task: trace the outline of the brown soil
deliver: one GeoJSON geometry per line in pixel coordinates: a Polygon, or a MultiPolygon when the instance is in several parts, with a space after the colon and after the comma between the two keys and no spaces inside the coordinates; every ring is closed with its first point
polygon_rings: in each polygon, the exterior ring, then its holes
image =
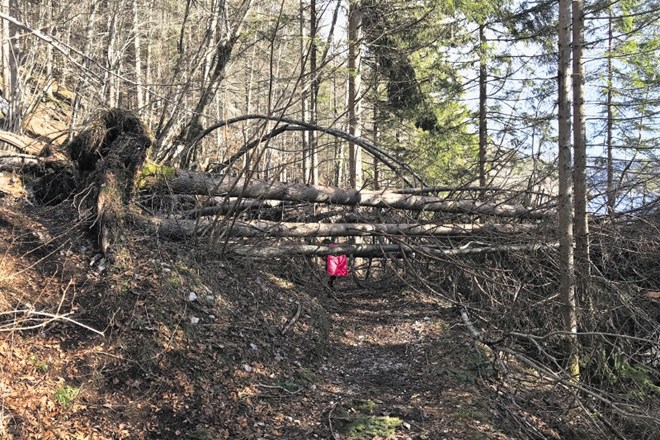
{"type": "Polygon", "coordinates": [[[456,312],[440,299],[415,291],[395,278],[384,278],[359,288],[352,278],[340,279],[336,292],[327,289],[319,260],[285,260],[266,262],[223,259],[207,248],[163,242],[135,231],[125,236],[125,251],[116,263],[102,270],[94,235],[78,222],[76,209],[68,204],[42,209],[8,196],[0,200],[0,414],[0,438],[15,439],[314,439],[378,438],[409,439],[512,439],[499,429],[491,367],[472,346],[456,312]],[[392,430],[358,431],[391,420],[392,430]],[[60,316],[52,319],[35,311],[60,316]]]}

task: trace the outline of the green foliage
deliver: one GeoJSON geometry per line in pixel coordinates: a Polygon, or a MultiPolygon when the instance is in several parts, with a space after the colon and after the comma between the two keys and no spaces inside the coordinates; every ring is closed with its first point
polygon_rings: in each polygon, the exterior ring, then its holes
{"type": "Polygon", "coordinates": [[[357,416],[346,425],[344,432],[349,439],[363,440],[370,440],[376,437],[385,438],[394,435],[395,429],[402,424],[402,420],[396,417],[382,416],[357,416]]]}
{"type": "Polygon", "coordinates": [[[485,410],[476,406],[469,405],[471,406],[462,406],[456,409],[456,416],[461,419],[467,422],[476,420],[478,421],[487,420],[488,416],[485,410]]]}
{"type": "Polygon", "coordinates": [[[619,382],[634,385],[640,393],[656,392],[660,392],[660,387],[654,384],[651,378],[651,370],[639,364],[635,364],[625,357],[617,353],[613,353],[610,372],[610,379],[615,383],[619,382]]]}
{"type": "Polygon", "coordinates": [[[470,180],[475,172],[470,169],[477,162],[478,150],[478,142],[474,135],[467,132],[468,116],[467,111],[459,104],[454,103],[445,105],[443,109],[436,113],[441,128],[435,132],[416,131],[409,158],[411,165],[430,181],[441,183],[457,183],[470,180]]]}
{"type": "Polygon", "coordinates": [[[67,407],[73,404],[73,402],[79,393],[79,388],[68,385],[58,388],[55,392],[55,397],[58,403],[63,406],[67,407]]]}
{"type": "Polygon", "coordinates": [[[336,409],[336,413],[333,417],[336,423],[338,431],[343,434],[349,439],[358,440],[370,440],[374,438],[387,438],[394,435],[396,428],[402,425],[403,421],[396,417],[392,417],[384,415],[380,416],[374,414],[378,408],[378,404],[370,399],[366,401],[356,401],[347,403],[336,409]]]}
{"type": "Polygon", "coordinates": [[[483,13],[490,8],[476,2],[450,2],[427,0],[411,4],[398,0],[377,1],[369,0],[361,4],[371,78],[368,82],[378,84],[372,90],[370,98],[377,109],[376,125],[380,127],[379,142],[395,152],[400,159],[409,164],[430,183],[470,181],[475,175],[470,169],[477,160],[478,143],[472,127],[473,120],[465,103],[461,103],[463,73],[450,55],[453,49],[470,45],[472,37],[465,26],[456,25],[462,20],[448,19],[450,14],[468,16],[463,10],[470,7],[483,13]]]}
{"type": "Polygon", "coordinates": [[[630,397],[644,398],[646,394],[653,393],[660,393],[660,387],[654,383],[654,375],[658,376],[654,371],[642,365],[634,363],[629,357],[624,354],[619,352],[605,353],[601,351],[586,359],[586,367],[590,369],[594,379],[610,387],[619,387],[627,389],[630,397]]]}
{"type": "MultiPolygon", "coordinates": [[[[600,83],[601,94],[604,98],[610,93],[611,102],[606,102],[602,108],[603,118],[600,124],[596,123],[596,132],[611,122],[611,138],[609,144],[614,152],[613,156],[623,155],[632,158],[629,165],[615,161],[612,167],[613,180],[627,181],[626,185],[636,188],[623,196],[633,201],[641,199],[642,203],[646,194],[653,190],[655,170],[646,169],[647,165],[658,162],[655,152],[659,145],[658,130],[655,117],[660,109],[660,72],[658,68],[658,54],[660,50],[660,39],[657,21],[657,12],[652,3],[635,0],[624,0],[612,4],[598,12],[602,20],[607,20],[608,29],[612,34],[605,52],[601,70],[597,76],[600,83]]],[[[605,181],[600,184],[605,187],[605,181]]]]}
{"type": "Polygon", "coordinates": [[[312,370],[305,368],[301,369],[296,372],[296,376],[300,381],[305,383],[312,384],[318,381],[319,379],[316,373],[315,374],[312,370]]]}
{"type": "Polygon", "coordinates": [[[188,440],[212,440],[214,437],[208,430],[202,427],[198,427],[193,431],[187,434],[185,438],[188,440]]]}
{"type": "Polygon", "coordinates": [[[446,40],[455,41],[449,36],[453,33],[448,26],[441,25],[444,15],[441,9],[432,1],[417,2],[413,7],[397,0],[389,0],[386,8],[381,1],[366,0],[361,5],[366,46],[373,59],[373,75],[384,82],[385,101],[380,102],[388,112],[417,122],[418,126],[431,131],[438,125],[433,120],[434,113],[429,93],[437,91],[436,84],[428,84],[429,79],[456,75],[455,69],[446,62],[446,46],[437,43],[440,38],[447,36],[446,40]],[[421,71],[419,63],[421,59],[428,59],[438,67],[442,66],[444,72],[435,68],[432,76],[421,71]]]}
{"type": "Polygon", "coordinates": [[[49,370],[49,366],[47,363],[40,360],[33,354],[29,354],[28,361],[33,364],[33,365],[39,372],[44,373],[48,371],[49,370]]]}
{"type": "Polygon", "coordinates": [[[281,388],[290,393],[297,393],[304,389],[308,385],[316,383],[319,379],[317,375],[310,369],[306,368],[302,368],[302,369],[295,371],[294,375],[284,374],[275,379],[276,386],[281,388]]]}
{"type": "Polygon", "coordinates": [[[166,179],[170,179],[176,176],[176,169],[172,167],[167,166],[158,164],[150,161],[146,161],[142,168],[140,175],[141,179],[145,179],[149,177],[157,177],[166,179]]]}

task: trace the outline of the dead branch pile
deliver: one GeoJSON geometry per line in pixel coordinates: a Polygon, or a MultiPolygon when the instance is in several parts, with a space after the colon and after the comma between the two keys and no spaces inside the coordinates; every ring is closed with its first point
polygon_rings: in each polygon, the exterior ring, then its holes
{"type": "Polygon", "coordinates": [[[581,383],[574,383],[565,370],[565,335],[556,329],[562,329],[561,304],[558,297],[560,273],[557,251],[550,247],[534,251],[442,256],[418,253],[415,259],[406,259],[403,278],[415,288],[434,291],[467,311],[475,328],[479,328],[481,341],[490,347],[491,360],[504,380],[500,385],[497,405],[527,438],[544,438],[537,429],[540,423],[558,432],[561,439],[576,436],[588,438],[594,430],[584,429],[588,424],[611,438],[652,438],[660,427],[660,303],[645,292],[660,290],[660,270],[657,263],[660,259],[660,222],[657,218],[593,225],[592,278],[586,291],[579,292],[579,339],[581,346],[582,370],[581,383]],[[572,402],[551,401],[550,394],[538,397],[544,386],[549,390],[561,390],[572,402]],[[555,420],[573,420],[573,424],[557,424],[555,420]]]}

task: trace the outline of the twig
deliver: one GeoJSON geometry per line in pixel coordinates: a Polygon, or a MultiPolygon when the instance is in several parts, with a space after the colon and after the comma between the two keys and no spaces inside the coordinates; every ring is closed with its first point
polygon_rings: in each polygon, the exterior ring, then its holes
{"type": "Polygon", "coordinates": [[[512,336],[523,337],[532,340],[544,340],[554,336],[572,335],[585,336],[603,336],[626,339],[651,344],[658,344],[654,340],[627,335],[607,332],[573,332],[561,331],[553,331],[543,335],[538,335],[515,332],[509,332],[508,334],[512,336]]]}
{"type": "Polygon", "coordinates": [[[295,391],[291,391],[289,390],[284,387],[276,385],[268,385],[260,383],[257,383],[256,386],[263,388],[274,389],[278,389],[284,391],[289,394],[291,395],[295,395],[301,392],[304,388],[302,387],[299,388],[295,391]]]}
{"type": "Polygon", "coordinates": [[[621,433],[610,423],[605,416],[594,411],[598,420],[606,426],[619,440],[629,440],[621,433]]]}
{"type": "Polygon", "coordinates": [[[297,320],[299,317],[301,313],[302,308],[300,302],[297,302],[297,310],[294,316],[287,324],[281,332],[283,336],[289,329],[297,320]]]}
{"type": "Polygon", "coordinates": [[[337,405],[338,404],[334,403],[328,414],[328,423],[331,436],[332,439],[336,439],[337,437],[334,431],[332,423],[332,414],[334,411],[337,405]]]}
{"type": "Polygon", "coordinates": [[[583,392],[594,399],[594,401],[599,401],[607,406],[621,416],[634,418],[652,421],[657,424],[660,420],[656,417],[645,414],[631,412],[624,409],[615,402],[596,391],[592,390],[570,378],[565,378],[561,376],[568,376],[567,372],[563,371],[560,373],[553,371],[550,368],[535,361],[531,358],[521,353],[506,347],[498,347],[498,350],[511,355],[518,360],[537,371],[539,374],[543,374],[550,378],[567,389],[571,389],[583,392]]]}
{"type": "MultiPolygon", "coordinates": [[[[62,315],[36,311],[29,309],[22,310],[16,310],[8,312],[1,312],[0,316],[12,314],[16,315],[19,314],[24,314],[26,319],[38,319],[31,316],[50,318],[41,323],[24,327],[14,327],[9,328],[6,326],[0,328],[0,332],[7,332],[19,330],[28,330],[43,327],[52,322],[60,320],[69,322],[86,329],[99,335],[104,336],[103,332],[81,323],[68,317],[69,314],[62,315]]],[[[15,325],[17,321],[13,321],[13,325],[15,325]]]]}
{"type": "Polygon", "coordinates": [[[480,333],[474,326],[470,320],[467,314],[466,308],[462,308],[460,312],[461,317],[469,332],[473,338],[474,339],[480,342],[482,342],[482,338],[480,333]]]}

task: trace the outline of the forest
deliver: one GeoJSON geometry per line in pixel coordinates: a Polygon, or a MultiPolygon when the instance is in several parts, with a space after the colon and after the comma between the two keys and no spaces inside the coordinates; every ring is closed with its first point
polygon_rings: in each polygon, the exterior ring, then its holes
{"type": "Polygon", "coordinates": [[[573,439],[655,439],[660,426],[660,2],[633,0],[278,0],[92,0],[1,0],[0,194],[0,438],[90,438],[573,439]],[[326,286],[325,264],[335,255],[348,256],[349,274],[326,286]]]}

